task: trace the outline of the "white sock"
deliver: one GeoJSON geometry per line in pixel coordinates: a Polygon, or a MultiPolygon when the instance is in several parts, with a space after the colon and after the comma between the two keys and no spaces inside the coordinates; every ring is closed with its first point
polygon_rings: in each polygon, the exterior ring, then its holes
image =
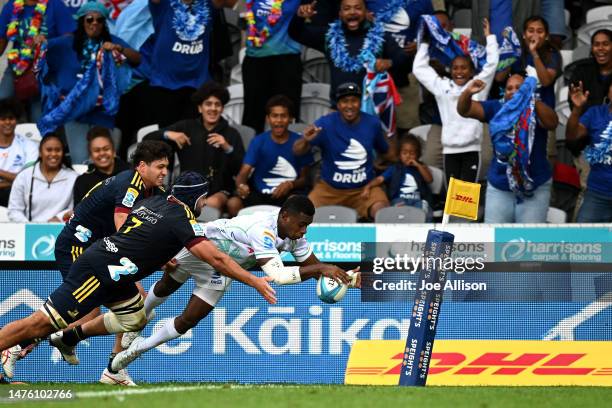
{"type": "Polygon", "coordinates": [[[159,297],[155,295],[154,291],[155,285],[156,287],[157,281],[150,289],[147,294],[145,298],[144,306],[147,319],[150,319],[152,310],[158,306],[162,304],[167,300],[169,296],[163,297],[159,297]]]}
{"type": "Polygon", "coordinates": [[[145,352],[159,345],[167,342],[173,339],[180,337],[182,335],[175,329],[174,322],[175,318],[167,320],[163,327],[149,337],[144,339],[143,341],[137,344],[137,350],[145,352]]]}

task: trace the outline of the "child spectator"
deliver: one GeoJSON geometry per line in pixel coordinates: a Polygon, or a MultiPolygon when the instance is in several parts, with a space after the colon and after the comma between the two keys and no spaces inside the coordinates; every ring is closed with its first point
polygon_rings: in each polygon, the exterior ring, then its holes
{"type": "Polygon", "coordinates": [[[421,154],[421,142],[413,135],[409,134],[400,138],[398,142],[398,154],[400,162],[388,168],[385,172],[368,183],[364,188],[362,196],[365,201],[369,198],[371,188],[382,185],[384,182],[387,187],[387,194],[392,205],[397,206],[412,206],[422,209],[426,214],[426,221],[430,222],[432,218],[431,204],[431,193],[428,184],[432,182],[433,178],[429,169],[426,165],[419,161],[421,154]]]}
{"type": "MultiPolygon", "coordinates": [[[[420,83],[435,96],[439,109],[442,122],[442,134],[441,138],[444,157],[443,163],[447,182],[451,177],[472,182],[478,181],[478,177],[480,162],[481,141],[483,132],[483,125],[476,120],[461,117],[457,111],[457,100],[469,81],[474,75],[474,65],[469,56],[458,56],[451,62],[451,78],[441,77],[429,64],[429,47],[428,43],[422,43],[416,55],[413,70],[415,76],[420,83]]],[[[485,100],[494,77],[499,57],[498,47],[496,37],[490,33],[488,20],[485,19],[483,24],[487,39],[487,52],[486,63],[482,70],[475,78],[481,80],[488,86],[476,96],[476,100],[485,100]]]]}

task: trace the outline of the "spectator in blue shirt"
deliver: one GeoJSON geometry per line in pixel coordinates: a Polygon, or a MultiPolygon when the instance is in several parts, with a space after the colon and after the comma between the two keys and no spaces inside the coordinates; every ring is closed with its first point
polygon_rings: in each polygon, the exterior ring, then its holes
{"type": "Polygon", "coordinates": [[[361,90],[356,83],[344,83],[339,86],[336,93],[338,111],[321,117],[305,130],[302,138],[295,143],[293,150],[297,155],[306,154],[314,146],[320,148],[322,155],[321,178],[309,195],[310,200],[318,207],[328,205],[342,205],[356,209],[361,218],[374,217],[377,211],[389,205],[385,192],[379,187],[371,187],[368,199],[363,199],[362,194],[365,187],[374,177],[374,150],[386,155],[388,147],[380,121],[377,117],[360,111],[361,103],[361,90]]]}
{"type": "MultiPolygon", "coordinates": [[[[551,180],[551,171],[546,154],[546,149],[548,130],[554,130],[558,124],[558,116],[544,101],[536,100],[535,105],[536,124],[533,145],[529,151],[530,155],[528,172],[533,181],[533,195],[525,198],[519,202],[510,187],[506,171],[507,165],[494,158],[489,168],[487,177],[488,183],[486,191],[485,223],[545,223],[550,200],[551,180]]],[[[489,123],[502,108],[502,104],[510,100],[524,82],[524,77],[518,74],[513,74],[507,81],[503,100],[490,100],[481,102],[472,100],[473,96],[484,89],[486,85],[483,81],[477,80],[472,81],[459,97],[457,109],[460,115],[489,123]]]]}
{"type": "Polygon", "coordinates": [[[608,89],[608,103],[592,106],[583,113],[589,97],[589,91],[584,91],[581,81],[579,85],[570,85],[570,91],[573,108],[567,123],[566,134],[566,140],[571,141],[578,139],[588,138],[589,144],[585,152],[586,157],[591,167],[587,182],[587,187],[582,205],[577,216],[577,222],[603,222],[608,223],[612,222],[612,104],[610,100],[612,96],[612,84],[608,89]]]}
{"type": "Polygon", "coordinates": [[[272,96],[266,105],[267,119],[270,130],[256,136],[249,145],[240,170],[236,178],[236,184],[238,197],[232,197],[228,202],[228,211],[231,216],[235,216],[243,206],[264,205],[274,205],[281,206],[285,199],[290,195],[305,189],[309,171],[309,167],[314,161],[312,155],[298,156],[292,150],[294,143],[301,138],[297,133],[288,130],[289,124],[293,118],[293,108],[291,100],[283,95],[272,96]]]}

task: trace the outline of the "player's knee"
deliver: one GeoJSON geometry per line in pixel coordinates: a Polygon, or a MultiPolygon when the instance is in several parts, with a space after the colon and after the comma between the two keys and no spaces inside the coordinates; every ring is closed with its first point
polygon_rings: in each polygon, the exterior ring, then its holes
{"type": "Polygon", "coordinates": [[[158,281],[155,285],[153,289],[153,293],[158,297],[165,297],[169,296],[175,292],[175,291],[181,287],[182,283],[175,280],[166,272],[163,273],[162,279],[158,281]]]}
{"type": "Polygon", "coordinates": [[[126,332],[139,331],[145,327],[147,323],[144,307],[139,310],[134,312],[123,314],[117,314],[111,311],[104,315],[104,323],[105,327],[109,333],[121,333],[126,332]]]}
{"type": "Polygon", "coordinates": [[[110,333],[118,333],[134,331],[138,331],[145,327],[147,322],[142,295],[138,294],[133,297],[120,303],[115,304],[109,309],[112,310],[104,315],[104,323],[106,330],[110,333]]]}

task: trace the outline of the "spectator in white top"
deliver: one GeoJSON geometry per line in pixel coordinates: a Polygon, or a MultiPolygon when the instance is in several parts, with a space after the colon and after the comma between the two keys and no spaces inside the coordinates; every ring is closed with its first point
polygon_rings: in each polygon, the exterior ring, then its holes
{"type": "Polygon", "coordinates": [[[59,222],[66,221],[71,212],[73,205],[72,190],[78,174],[68,166],[66,156],[66,150],[60,138],[54,134],[47,134],[40,143],[39,152],[40,157],[33,165],[22,170],[15,179],[10,194],[8,209],[8,215],[11,222],[59,222]]]}
{"type": "Polygon", "coordinates": [[[485,18],[483,25],[487,41],[486,50],[487,54],[486,63],[480,73],[474,77],[474,65],[469,56],[459,56],[452,61],[450,70],[451,78],[441,77],[429,64],[429,45],[424,42],[420,45],[414,60],[413,73],[419,82],[430,92],[434,95],[439,108],[442,125],[442,133],[441,137],[444,159],[444,167],[447,183],[451,176],[463,180],[473,182],[478,181],[478,176],[480,164],[480,155],[483,126],[476,120],[461,117],[457,111],[457,101],[467,84],[473,77],[482,80],[487,86],[483,91],[476,95],[475,99],[481,101],[486,99],[495,74],[499,58],[498,46],[496,36],[490,33],[489,22],[485,18]]]}
{"type": "Polygon", "coordinates": [[[12,183],[19,172],[27,165],[37,160],[38,156],[38,147],[36,143],[21,135],[15,134],[17,119],[22,113],[20,104],[16,100],[4,99],[0,101],[0,206],[7,206],[12,183]]]}

